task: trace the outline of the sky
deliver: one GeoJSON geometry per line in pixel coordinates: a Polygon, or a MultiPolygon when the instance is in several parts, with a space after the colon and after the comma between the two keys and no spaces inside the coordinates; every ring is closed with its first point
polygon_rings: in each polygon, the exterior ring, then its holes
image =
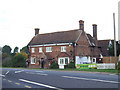
{"type": "Polygon", "coordinates": [[[39,34],[61,31],[64,31],[78,29],[79,25],[78,21],[81,20],[85,21],[84,24],[84,28],[85,32],[91,34],[92,36],[92,24],[97,24],[97,28],[98,38],[99,40],[108,39],[114,39],[113,19],[113,11],[115,14],[116,27],[117,41],[118,39],[118,1],[120,0],[0,0],[0,46],[2,47],[5,45],[9,45],[13,50],[16,46],[20,48],[20,49],[25,46],[26,46],[35,34],[34,28],[40,28],[39,34]]]}

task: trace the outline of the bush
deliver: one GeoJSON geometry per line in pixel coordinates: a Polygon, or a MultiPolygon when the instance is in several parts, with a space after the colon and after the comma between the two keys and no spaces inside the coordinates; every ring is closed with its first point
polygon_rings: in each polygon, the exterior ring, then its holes
{"type": "Polygon", "coordinates": [[[12,60],[6,60],[2,62],[2,66],[5,67],[12,67],[12,60]]]}
{"type": "Polygon", "coordinates": [[[51,65],[50,68],[53,69],[58,69],[59,67],[58,63],[54,61],[51,65]]]}
{"type": "Polygon", "coordinates": [[[120,70],[120,60],[118,63],[118,70],[120,70]]]}
{"type": "Polygon", "coordinates": [[[17,53],[14,57],[12,61],[13,65],[13,67],[26,67],[26,61],[27,57],[22,53],[17,53]]]}
{"type": "Polygon", "coordinates": [[[70,62],[67,66],[66,64],[66,68],[75,68],[75,63],[74,62],[70,62]]]}

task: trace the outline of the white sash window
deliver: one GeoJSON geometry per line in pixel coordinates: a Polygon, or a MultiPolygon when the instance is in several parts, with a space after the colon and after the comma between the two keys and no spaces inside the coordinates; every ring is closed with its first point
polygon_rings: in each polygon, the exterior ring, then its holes
{"type": "Polygon", "coordinates": [[[61,46],[61,52],[66,52],[66,46],[61,46]]]}
{"type": "Polygon", "coordinates": [[[35,57],[31,57],[31,64],[35,64],[36,62],[36,61],[35,57]]]}
{"type": "Polygon", "coordinates": [[[52,47],[46,47],[46,52],[52,52],[52,47]]]}

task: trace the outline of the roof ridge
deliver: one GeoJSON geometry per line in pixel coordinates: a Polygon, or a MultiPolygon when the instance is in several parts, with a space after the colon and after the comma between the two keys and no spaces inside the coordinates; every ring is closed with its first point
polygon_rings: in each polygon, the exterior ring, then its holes
{"type": "Polygon", "coordinates": [[[81,29],[73,29],[73,30],[61,31],[51,32],[38,34],[38,35],[51,34],[57,33],[68,32],[79,30],[81,29]]]}

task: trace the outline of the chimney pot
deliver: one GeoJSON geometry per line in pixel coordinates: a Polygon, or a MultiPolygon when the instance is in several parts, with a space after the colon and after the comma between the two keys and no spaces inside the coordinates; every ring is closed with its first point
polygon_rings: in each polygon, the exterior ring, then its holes
{"type": "Polygon", "coordinates": [[[84,22],[85,21],[81,20],[79,22],[79,29],[84,31],[84,22]]]}
{"type": "Polygon", "coordinates": [[[39,28],[35,28],[35,35],[39,34],[39,28]]]}

